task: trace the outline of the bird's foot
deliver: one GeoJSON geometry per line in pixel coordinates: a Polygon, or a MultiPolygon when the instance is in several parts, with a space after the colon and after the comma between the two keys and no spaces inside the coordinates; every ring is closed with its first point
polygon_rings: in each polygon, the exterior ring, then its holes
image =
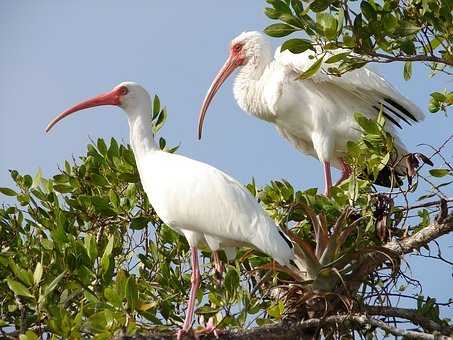
{"type": "Polygon", "coordinates": [[[209,334],[213,333],[216,338],[219,338],[222,332],[216,328],[215,324],[214,323],[214,318],[212,317],[210,318],[209,318],[208,322],[204,328],[196,330],[195,333],[198,334],[202,335],[205,334],[209,334]]]}

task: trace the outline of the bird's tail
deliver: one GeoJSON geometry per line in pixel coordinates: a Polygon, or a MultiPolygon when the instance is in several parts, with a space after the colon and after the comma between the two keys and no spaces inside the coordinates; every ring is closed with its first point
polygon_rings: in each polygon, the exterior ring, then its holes
{"type": "Polygon", "coordinates": [[[254,236],[254,245],[262,251],[269,255],[281,265],[288,266],[293,259],[294,261],[294,246],[290,238],[282,232],[269,216],[267,217],[265,222],[261,224],[261,230],[257,231],[254,236]]]}

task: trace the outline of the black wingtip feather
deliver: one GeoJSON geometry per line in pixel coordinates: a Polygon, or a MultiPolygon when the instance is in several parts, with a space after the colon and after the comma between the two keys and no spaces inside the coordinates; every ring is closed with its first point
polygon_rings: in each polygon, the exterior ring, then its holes
{"type": "Polygon", "coordinates": [[[419,122],[418,121],[412,113],[411,113],[405,108],[402,105],[390,98],[385,98],[384,100],[388,103],[393,106],[404,114],[415,122],[419,122]]]}
{"type": "Polygon", "coordinates": [[[392,113],[396,116],[398,117],[409,125],[411,125],[411,122],[405,118],[402,114],[399,113],[395,110],[388,106],[383,103],[384,104],[382,104],[384,108],[392,113]]]}
{"type": "Polygon", "coordinates": [[[294,246],[288,236],[285,234],[280,230],[278,230],[279,234],[280,234],[291,249],[293,249],[294,246]]]}
{"type": "MultiPolygon", "coordinates": [[[[393,123],[393,124],[397,126],[401,129],[402,129],[401,125],[393,118],[387,114],[387,113],[383,111],[382,114],[383,112],[384,117],[393,123]]],[[[382,111],[376,106],[373,106],[374,110],[375,108],[378,112],[382,111]]]]}

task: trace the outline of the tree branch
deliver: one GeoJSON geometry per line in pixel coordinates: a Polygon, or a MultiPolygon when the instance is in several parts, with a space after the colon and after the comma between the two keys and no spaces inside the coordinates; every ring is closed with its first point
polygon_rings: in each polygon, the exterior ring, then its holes
{"type": "Polygon", "coordinates": [[[437,331],[443,334],[448,335],[453,334],[453,327],[446,325],[439,324],[432,320],[423,316],[419,315],[416,310],[410,309],[393,307],[385,306],[365,306],[365,312],[369,315],[379,315],[389,317],[395,317],[408,320],[414,324],[422,327],[426,331],[430,332],[437,331]]]}
{"type": "MultiPolygon", "coordinates": [[[[435,200],[437,201],[432,201],[419,204],[410,206],[405,210],[410,210],[415,209],[427,207],[437,206],[442,202],[439,200],[435,200]]],[[[449,198],[447,198],[444,200],[448,203],[453,202],[453,197],[449,198]]]]}
{"type": "Polygon", "coordinates": [[[389,55],[377,52],[368,52],[368,55],[375,58],[379,58],[378,60],[374,59],[371,61],[383,63],[388,63],[396,61],[402,61],[404,62],[409,61],[413,62],[414,61],[424,61],[440,63],[446,65],[453,66],[453,61],[448,60],[434,56],[424,55],[425,54],[410,56],[397,56],[389,55]]]}
{"type": "MultiPolygon", "coordinates": [[[[447,215],[446,217],[445,212],[441,212],[441,216],[445,216],[445,218],[435,221],[427,227],[404,239],[391,241],[385,244],[383,248],[392,252],[397,256],[402,256],[422,247],[434,240],[453,231],[453,214],[447,215]]],[[[351,291],[356,291],[364,281],[366,277],[387,261],[390,258],[377,251],[370,254],[364,258],[361,264],[349,281],[349,287],[351,291]]]]}
{"type": "MultiPolygon", "coordinates": [[[[260,339],[273,340],[285,340],[304,339],[308,338],[307,330],[310,330],[310,339],[313,336],[312,331],[325,327],[341,327],[344,323],[346,328],[350,328],[351,323],[357,328],[363,329],[370,328],[379,328],[395,336],[402,336],[414,339],[432,340],[436,339],[445,340],[452,338],[443,335],[426,333],[401,329],[389,325],[382,321],[368,317],[362,314],[355,314],[353,315],[335,315],[327,317],[323,319],[311,319],[297,323],[281,323],[276,325],[261,327],[243,331],[222,333],[221,340],[256,340],[260,339]]],[[[122,337],[121,340],[162,340],[173,339],[172,335],[167,334],[163,335],[157,334],[151,334],[147,336],[140,335],[135,337],[122,337]]],[[[216,339],[215,335],[209,335],[202,338],[206,340],[216,339]]],[[[189,335],[183,338],[187,340],[194,337],[189,335]]]]}
{"type": "Polygon", "coordinates": [[[400,255],[403,255],[411,252],[414,250],[426,245],[430,242],[440,237],[453,231],[453,214],[451,214],[442,220],[433,222],[432,224],[416,233],[402,240],[397,240],[389,242],[383,247],[388,249],[400,255]]]}

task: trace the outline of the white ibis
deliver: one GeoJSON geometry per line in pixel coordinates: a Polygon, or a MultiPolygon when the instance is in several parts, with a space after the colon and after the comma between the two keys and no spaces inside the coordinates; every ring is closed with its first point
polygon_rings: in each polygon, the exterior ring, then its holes
{"type": "MultiPolygon", "coordinates": [[[[230,176],[207,164],[178,155],[161,151],[154,141],[151,126],[151,99],[147,91],[140,85],[132,82],[123,82],[110,91],[76,105],[56,117],[46,128],[46,133],[59,121],[74,112],[96,106],[105,105],[113,105],[121,107],[127,114],[130,130],[130,141],[136,160],[142,184],[154,209],[162,221],[184,236],[190,245],[192,269],[191,289],[185,321],[182,328],[178,333],[178,339],[191,328],[196,294],[200,281],[200,277],[197,248],[205,244],[214,252],[224,248],[228,257],[235,254],[236,247],[243,245],[251,245],[271,256],[282,265],[288,265],[293,256],[292,244],[279,229],[246,188],[230,176]]],[[[214,261],[219,259],[214,255],[214,261]]]]}
{"type": "MultiPolygon", "coordinates": [[[[353,112],[360,112],[370,117],[376,117],[382,106],[384,116],[395,126],[400,128],[403,121],[408,124],[422,120],[424,116],[418,107],[400,94],[380,76],[365,67],[351,71],[339,77],[327,74],[325,65],[313,76],[305,80],[297,80],[298,76],[305,71],[317,60],[312,57],[316,54],[311,50],[298,54],[293,54],[287,50],[281,52],[278,47],[273,60],[271,46],[260,32],[245,32],[232,40],[228,59],[215,78],[205,98],[199,114],[198,136],[201,140],[202,128],[206,112],[215,94],[227,78],[236,68],[241,67],[234,84],[234,95],[237,102],[243,110],[261,119],[275,124],[279,133],[301,151],[318,159],[324,164],[325,192],[328,196],[332,183],[330,165],[342,170],[341,181],[349,177],[351,169],[343,160],[345,155],[347,141],[354,140],[360,136],[360,129],[353,116],[353,112]]],[[[404,147],[397,137],[393,125],[386,128],[394,135],[397,147],[403,156],[404,147]]],[[[343,49],[332,52],[334,54],[347,51],[343,49]]]]}

